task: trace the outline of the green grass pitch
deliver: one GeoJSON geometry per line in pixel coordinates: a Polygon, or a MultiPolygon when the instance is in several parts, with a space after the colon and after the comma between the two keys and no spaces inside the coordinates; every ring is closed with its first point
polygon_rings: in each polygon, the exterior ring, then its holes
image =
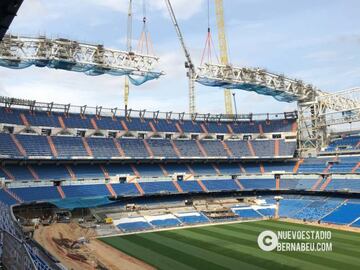
{"type": "Polygon", "coordinates": [[[275,221],[257,221],[255,222],[238,223],[181,229],[102,238],[101,240],[110,245],[159,269],[170,270],[187,270],[200,269],[204,270],[219,269],[242,269],[246,270],[255,269],[312,269],[316,270],[327,269],[343,269],[347,270],[360,269],[360,234],[336,230],[332,230],[332,244],[333,248],[331,252],[280,252],[276,251],[266,252],[258,248],[257,241],[258,234],[264,230],[329,230],[323,228],[312,226],[275,221]]]}

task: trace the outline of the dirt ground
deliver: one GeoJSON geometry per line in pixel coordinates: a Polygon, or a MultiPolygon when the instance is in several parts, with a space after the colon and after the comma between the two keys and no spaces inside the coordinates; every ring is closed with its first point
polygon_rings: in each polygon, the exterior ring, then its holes
{"type": "Polygon", "coordinates": [[[94,238],[96,236],[94,231],[91,229],[83,229],[77,224],[71,223],[69,224],[54,224],[50,226],[41,226],[35,231],[34,238],[39,243],[63,264],[69,269],[80,270],[104,269],[119,270],[152,270],[154,268],[141,261],[127,255],[113,248],[94,238]],[[78,240],[81,237],[85,237],[86,239],[90,239],[90,242],[83,245],[79,245],[79,248],[74,249],[69,247],[68,243],[78,240]]]}

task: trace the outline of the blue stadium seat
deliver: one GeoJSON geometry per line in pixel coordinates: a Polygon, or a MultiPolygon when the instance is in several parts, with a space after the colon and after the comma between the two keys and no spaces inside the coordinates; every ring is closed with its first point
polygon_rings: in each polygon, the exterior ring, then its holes
{"type": "Polygon", "coordinates": [[[324,222],[338,224],[343,225],[352,223],[354,221],[360,217],[360,204],[358,203],[345,203],[336,209],[328,215],[321,220],[324,222]]]}
{"type": "Polygon", "coordinates": [[[99,184],[91,185],[83,184],[81,185],[66,185],[62,186],[62,188],[67,198],[82,197],[93,197],[108,196],[112,195],[110,193],[104,184],[99,184]]]}
{"type": "Polygon", "coordinates": [[[118,196],[134,196],[139,195],[139,192],[136,187],[133,183],[112,183],[111,186],[118,196]]]}
{"type": "Polygon", "coordinates": [[[165,193],[178,193],[178,191],[175,186],[171,181],[158,181],[154,182],[143,182],[139,183],[145,193],[146,194],[165,193]]]}
{"type": "Polygon", "coordinates": [[[97,158],[103,159],[107,159],[115,157],[120,157],[120,155],[116,148],[115,143],[114,145],[113,139],[109,138],[90,137],[86,139],[88,144],[92,151],[93,155],[97,158]]]}
{"type": "Polygon", "coordinates": [[[234,181],[235,180],[202,180],[202,182],[208,190],[209,191],[236,191],[240,189],[234,181]]]}
{"type": "Polygon", "coordinates": [[[203,191],[197,181],[178,181],[178,183],[184,192],[203,192],[203,191]]]}
{"type": "Polygon", "coordinates": [[[50,200],[61,199],[61,197],[55,186],[47,186],[43,187],[36,187],[16,188],[11,188],[10,190],[18,196],[18,197],[27,202],[32,201],[45,201],[50,200]]]}
{"type": "Polygon", "coordinates": [[[56,136],[52,137],[53,142],[57,150],[58,156],[60,158],[82,157],[88,157],[88,154],[83,144],[82,140],[83,139],[79,137],[61,136],[56,136]]]}
{"type": "Polygon", "coordinates": [[[245,190],[250,190],[255,189],[253,190],[271,189],[275,189],[275,180],[273,179],[241,179],[240,182],[243,186],[245,190]]]}
{"type": "Polygon", "coordinates": [[[27,156],[32,156],[40,158],[49,157],[53,157],[48,141],[46,136],[32,135],[23,135],[18,134],[16,137],[23,147],[25,149],[27,156]]]}
{"type": "Polygon", "coordinates": [[[12,205],[17,204],[17,201],[15,199],[2,189],[0,189],[0,201],[8,205],[12,205]]]}
{"type": "Polygon", "coordinates": [[[23,157],[21,153],[19,151],[16,145],[13,141],[10,136],[10,134],[4,133],[0,133],[0,156],[7,158],[21,158],[23,157]]]}

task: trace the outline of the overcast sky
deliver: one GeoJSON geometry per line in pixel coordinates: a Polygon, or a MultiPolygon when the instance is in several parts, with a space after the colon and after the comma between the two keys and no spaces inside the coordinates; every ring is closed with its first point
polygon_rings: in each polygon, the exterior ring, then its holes
{"type": "MultiPolygon", "coordinates": [[[[230,60],[233,65],[259,67],[310,83],[325,91],[336,91],[360,85],[360,0],[303,0],[299,1],[279,0],[224,0],[228,43],[230,60]]],[[[97,44],[103,44],[109,48],[126,49],[126,25],[128,0],[25,0],[18,14],[10,28],[10,33],[22,35],[46,35],[50,37],[62,37],[97,44]]],[[[123,107],[123,78],[105,75],[93,77],[73,72],[32,67],[24,70],[13,70],[0,68],[0,95],[75,104],[102,105],[108,107],[123,107]]],[[[148,28],[153,41],[156,55],[160,57],[161,69],[166,72],[166,76],[138,87],[131,87],[129,102],[130,107],[137,109],[183,111],[188,111],[188,93],[187,80],[183,66],[184,56],[170,20],[163,0],[152,0],[147,3],[148,28]]],[[[206,37],[207,25],[207,0],[172,0],[173,5],[187,44],[193,57],[195,64],[199,64],[206,37]]],[[[236,94],[238,111],[243,113],[252,112],[279,112],[293,110],[296,104],[280,103],[271,98],[238,90],[236,94]]],[[[202,112],[220,113],[224,111],[223,90],[218,88],[210,88],[196,84],[196,97],[197,111],[202,112]]],[[[140,34],[142,15],[142,0],[134,0],[134,45],[140,34]]],[[[217,40],[214,0],[210,0],[210,22],[216,46],[217,40]]]]}

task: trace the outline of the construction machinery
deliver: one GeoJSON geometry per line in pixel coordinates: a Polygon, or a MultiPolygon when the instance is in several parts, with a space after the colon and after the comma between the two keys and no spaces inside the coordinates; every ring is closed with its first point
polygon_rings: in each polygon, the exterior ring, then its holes
{"type": "Polygon", "coordinates": [[[189,110],[190,114],[194,114],[196,113],[195,92],[194,82],[196,71],[189,52],[185,44],[183,36],[179,26],[173,9],[170,0],[165,0],[171,19],[176,31],[176,33],[180,42],[186,58],[185,67],[187,70],[187,75],[189,82],[189,110]]]}
{"type": "MultiPolygon", "coordinates": [[[[132,50],[132,0],[129,0],[128,14],[127,21],[127,50],[130,54],[132,50]]],[[[129,80],[127,76],[125,76],[124,79],[124,101],[125,111],[126,113],[128,108],[129,88],[129,80]]]]}
{"type": "MultiPolygon", "coordinates": [[[[225,66],[229,64],[228,55],[227,44],[226,35],[225,24],[224,15],[223,0],[215,0],[216,17],[218,34],[219,45],[220,53],[220,60],[221,64],[225,66]]],[[[233,113],[231,90],[230,89],[224,89],[225,112],[225,114],[232,115],[233,113]]]]}

